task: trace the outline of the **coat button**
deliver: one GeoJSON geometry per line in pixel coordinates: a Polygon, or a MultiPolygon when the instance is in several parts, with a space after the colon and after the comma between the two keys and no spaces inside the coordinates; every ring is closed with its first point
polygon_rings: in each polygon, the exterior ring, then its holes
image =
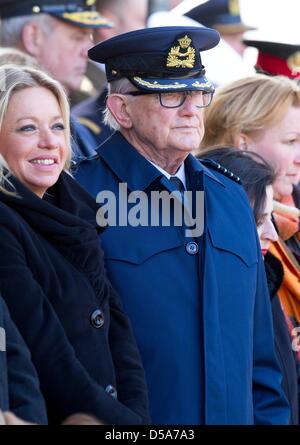
{"type": "Polygon", "coordinates": [[[117,390],[113,387],[115,386],[109,385],[105,388],[105,392],[112,397],[112,398],[117,399],[117,390]]]}
{"type": "Polygon", "coordinates": [[[93,312],[90,317],[90,320],[93,327],[97,329],[101,328],[104,324],[104,316],[103,312],[99,309],[98,309],[94,311],[93,312]]]}
{"type": "Polygon", "coordinates": [[[195,242],[188,242],[186,246],[186,250],[189,255],[196,255],[198,253],[199,249],[199,247],[197,243],[195,242]]]}

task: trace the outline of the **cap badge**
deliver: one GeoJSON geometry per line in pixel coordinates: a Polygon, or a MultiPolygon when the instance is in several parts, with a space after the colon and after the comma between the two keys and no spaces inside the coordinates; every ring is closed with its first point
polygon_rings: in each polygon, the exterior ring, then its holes
{"type": "Polygon", "coordinates": [[[292,73],[296,73],[300,72],[300,51],[298,51],[294,53],[287,59],[287,64],[292,73]]]}
{"type": "Polygon", "coordinates": [[[195,56],[196,52],[195,48],[191,45],[192,41],[186,34],[185,36],[176,40],[180,44],[171,48],[169,52],[167,58],[166,66],[170,68],[194,68],[195,64],[195,56]]]}
{"type": "Polygon", "coordinates": [[[228,5],[230,14],[234,16],[238,16],[240,15],[239,0],[229,0],[228,5]]]}

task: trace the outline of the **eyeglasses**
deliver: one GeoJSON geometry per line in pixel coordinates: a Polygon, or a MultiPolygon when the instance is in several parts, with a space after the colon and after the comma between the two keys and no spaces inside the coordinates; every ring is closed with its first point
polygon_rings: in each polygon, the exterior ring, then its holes
{"type": "Polygon", "coordinates": [[[188,95],[190,96],[194,103],[197,108],[203,108],[208,107],[211,103],[213,97],[214,91],[196,90],[197,91],[189,90],[187,91],[176,92],[164,93],[158,92],[134,91],[121,94],[127,95],[138,96],[152,94],[158,94],[161,106],[167,108],[177,108],[183,105],[188,95]]]}

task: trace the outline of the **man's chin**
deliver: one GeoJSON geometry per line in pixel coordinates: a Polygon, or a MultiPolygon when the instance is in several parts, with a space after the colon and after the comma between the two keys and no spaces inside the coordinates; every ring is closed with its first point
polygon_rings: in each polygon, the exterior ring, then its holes
{"type": "Polygon", "coordinates": [[[201,138],[199,137],[193,138],[181,137],[183,138],[178,138],[177,143],[178,149],[182,151],[191,152],[197,151],[199,149],[201,141],[201,138]]]}

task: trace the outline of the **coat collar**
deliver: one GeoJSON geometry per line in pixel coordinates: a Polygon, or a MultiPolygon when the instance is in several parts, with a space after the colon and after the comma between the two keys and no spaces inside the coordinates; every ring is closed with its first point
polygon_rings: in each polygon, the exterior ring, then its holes
{"type": "Polygon", "coordinates": [[[37,196],[18,180],[11,175],[9,179],[12,185],[11,190],[17,191],[17,195],[9,195],[0,191],[0,201],[13,210],[29,225],[36,235],[40,236],[55,248],[71,263],[78,269],[82,271],[89,280],[100,302],[107,294],[103,291],[107,288],[103,265],[103,252],[99,245],[98,227],[96,221],[97,203],[69,174],[62,172],[56,184],[48,190],[43,199],[37,196]]]}
{"type": "MultiPolygon", "coordinates": [[[[110,168],[114,172],[121,182],[126,183],[131,191],[136,190],[144,190],[148,188],[150,184],[163,175],[149,162],[124,138],[120,132],[115,132],[97,151],[99,156],[110,168]]],[[[200,163],[193,155],[189,154],[185,162],[187,174],[195,174],[203,172],[207,176],[215,181],[220,185],[224,185],[211,171],[200,163]]]]}

